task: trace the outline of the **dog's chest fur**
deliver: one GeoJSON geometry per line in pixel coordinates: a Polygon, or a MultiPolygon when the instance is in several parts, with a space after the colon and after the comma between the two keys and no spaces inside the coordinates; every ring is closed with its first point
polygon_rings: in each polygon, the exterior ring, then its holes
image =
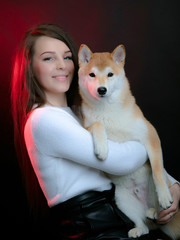
{"type": "Polygon", "coordinates": [[[83,104],[82,108],[85,119],[84,125],[87,127],[91,125],[95,122],[101,122],[104,126],[105,127],[108,139],[118,142],[122,142],[130,140],[134,140],[142,142],[147,131],[146,126],[142,118],[136,118],[132,117],[133,115],[134,110],[134,106],[130,106],[125,108],[122,107],[120,103],[111,104],[105,103],[101,103],[103,104],[94,105],[92,108],[83,104]]]}

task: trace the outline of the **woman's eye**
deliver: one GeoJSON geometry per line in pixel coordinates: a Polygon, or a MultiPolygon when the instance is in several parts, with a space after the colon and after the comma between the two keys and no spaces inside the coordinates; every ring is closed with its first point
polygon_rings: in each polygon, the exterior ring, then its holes
{"type": "Polygon", "coordinates": [[[89,73],[89,76],[93,78],[95,77],[95,74],[93,73],[89,73]]]}
{"type": "Polygon", "coordinates": [[[54,59],[51,57],[47,57],[42,60],[46,61],[52,61],[54,59]]]}
{"type": "Polygon", "coordinates": [[[72,56],[68,56],[63,59],[65,60],[72,60],[72,56]]]}
{"type": "Polygon", "coordinates": [[[109,72],[107,76],[110,77],[112,77],[114,74],[111,72],[109,72]]]}

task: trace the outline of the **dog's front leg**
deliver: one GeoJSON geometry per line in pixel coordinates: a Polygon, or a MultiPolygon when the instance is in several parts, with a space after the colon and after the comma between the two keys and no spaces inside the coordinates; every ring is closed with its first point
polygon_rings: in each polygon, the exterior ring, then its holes
{"type": "Polygon", "coordinates": [[[106,159],[108,154],[108,150],[107,135],[104,127],[101,122],[95,122],[94,124],[87,128],[87,130],[91,132],[93,139],[95,155],[96,155],[98,159],[103,160],[105,160],[106,159]]]}
{"type": "Polygon", "coordinates": [[[173,200],[168,187],[166,176],[163,164],[162,153],[161,147],[160,140],[154,127],[150,124],[148,124],[149,132],[147,140],[145,142],[145,146],[148,153],[149,159],[151,164],[152,172],[153,177],[160,206],[164,209],[166,209],[170,207],[173,201],[173,200]]]}

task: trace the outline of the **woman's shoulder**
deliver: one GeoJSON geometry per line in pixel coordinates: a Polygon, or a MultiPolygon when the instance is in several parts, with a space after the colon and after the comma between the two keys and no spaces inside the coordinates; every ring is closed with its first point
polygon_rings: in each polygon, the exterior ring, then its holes
{"type": "Polygon", "coordinates": [[[77,120],[70,108],[61,108],[49,106],[48,105],[42,107],[34,108],[31,113],[30,113],[26,123],[26,126],[24,127],[32,128],[30,129],[34,131],[36,130],[40,131],[46,129],[46,130],[54,128],[58,126],[59,128],[62,127],[66,126],[69,123],[77,122],[77,120]]]}
{"type": "Polygon", "coordinates": [[[64,126],[65,128],[67,124],[66,113],[55,108],[51,107],[37,107],[39,108],[34,108],[29,115],[25,125],[24,132],[25,139],[30,137],[28,136],[31,136],[37,142],[42,141],[42,137],[46,139],[46,137],[52,135],[56,135],[57,129],[60,131],[60,128],[62,132],[64,126]]]}
{"type": "Polygon", "coordinates": [[[46,145],[45,142],[47,142],[50,144],[55,143],[57,140],[57,135],[58,137],[58,141],[63,135],[63,137],[74,131],[74,127],[79,126],[81,126],[74,114],[71,110],[70,108],[61,108],[45,106],[46,107],[42,107],[33,109],[28,118],[24,129],[24,134],[26,141],[31,138],[37,144],[35,145],[39,147],[39,149],[41,144],[46,145]]]}
{"type": "Polygon", "coordinates": [[[46,123],[48,121],[48,117],[49,115],[51,116],[50,112],[48,111],[50,110],[43,107],[41,107],[35,108],[37,107],[33,108],[31,112],[28,114],[28,118],[27,118],[24,130],[25,134],[27,133],[34,132],[34,130],[39,129],[41,129],[42,124],[46,123]]]}
{"type": "Polygon", "coordinates": [[[36,123],[36,124],[48,121],[49,117],[51,117],[53,114],[51,109],[43,107],[38,107],[36,108],[35,108],[30,112],[27,120],[26,125],[29,124],[33,125],[31,124],[35,123],[36,123]]]}
{"type": "Polygon", "coordinates": [[[59,118],[63,119],[63,117],[67,116],[68,110],[67,112],[66,108],[63,109],[55,107],[49,106],[44,106],[42,107],[34,108],[29,115],[28,120],[30,120],[32,122],[40,122],[53,121],[57,121],[58,117],[59,118]]]}

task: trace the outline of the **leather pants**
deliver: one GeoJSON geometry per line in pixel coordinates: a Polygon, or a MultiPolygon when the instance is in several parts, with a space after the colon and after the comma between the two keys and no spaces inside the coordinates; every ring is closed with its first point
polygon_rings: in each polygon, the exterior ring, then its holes
{"type": "Polygon", "coordinates": [[[72,239],[95,240],[111,239],[116,240],[126,240],[135,239],[150,240],[149,236],[145,235],[140,238],[128,238],[127,234],[130,229],[134,227],[133,222],[119,210],[116,206],[114,199],[114,184],[112,189],[107,191],[102,192],[94,191],[90,191],[83,194],[77,196],[63,203],[57,205],[51,208],[52,217],[56,220],[56,228],[59,229],[59,239],[63,240],[72,239]]]}

